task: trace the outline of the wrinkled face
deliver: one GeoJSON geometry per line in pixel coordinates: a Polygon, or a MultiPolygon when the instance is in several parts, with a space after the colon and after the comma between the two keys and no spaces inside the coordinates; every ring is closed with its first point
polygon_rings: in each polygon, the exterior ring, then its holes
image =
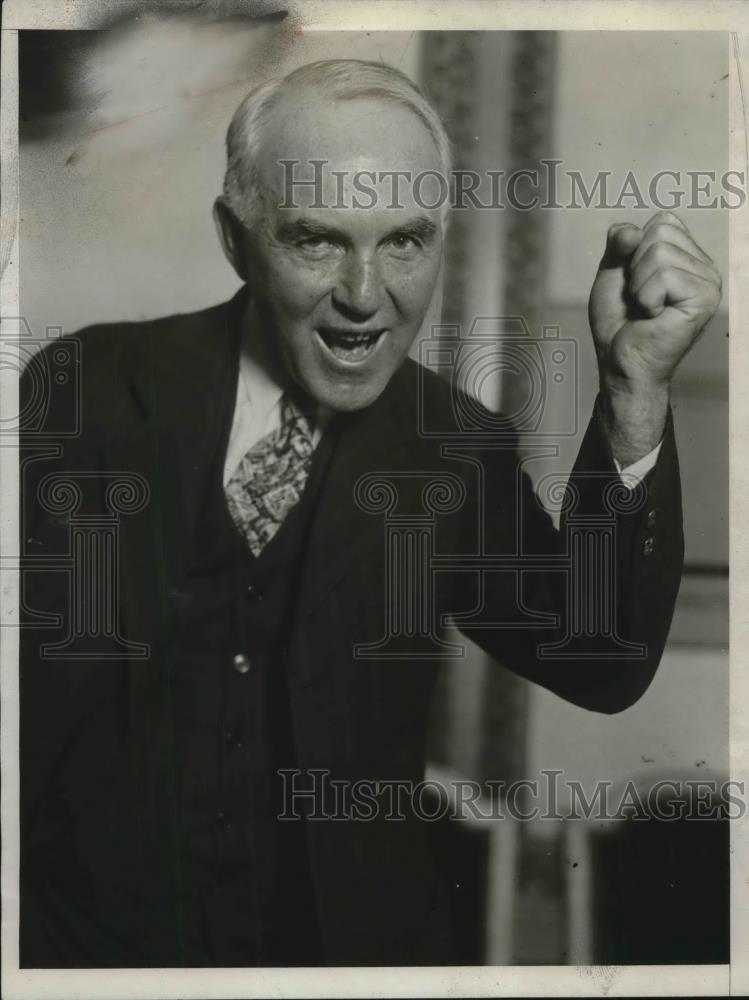
{"type": "Polygon", "coordinates": [[[419,118],[405,107],[372,99],[333,102],[314,95],[282,99],[264,133],[259,172],[263,205],[251,230],[242,226],[237,242],[241,262],[232,261],[248,283],[263,327],[291,378],[319,403],[335,410],[357,410],[376,400],[406,356],[430,304],[441,263],[443,232],[439,208],[424,208],[437,202],[434,185],[415,189],[411,183],[376,176],[385,171],[441,171],[439,155],[431,135],[419,118]],[[293,180],[313,178],[312,159],[329,161],[321,172],[323,197],[311,186],[288,187],[292,169],[282,160],[295,160],[293,180]],[[356,193],[355,174],[376,194],[356,193]]]}

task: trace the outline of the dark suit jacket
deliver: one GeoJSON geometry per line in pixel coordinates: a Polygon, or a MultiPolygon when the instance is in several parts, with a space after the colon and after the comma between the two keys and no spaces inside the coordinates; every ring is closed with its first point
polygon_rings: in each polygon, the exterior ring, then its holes
{"type": "MultiPolygon", "coordinates": [[[[587,709],[610,713],[627,708],[645,692],[662,654],[680,578],[683,547],[678,469],[671,423],[640,504],[617,503],[618,478],[596,417],[589,426],[571,480],[576,497],[558,533],[535,499],[507,426],[491,447],[470,436],[429,436],[430,426],[459,432],[455,394],[447,382],[407,361],[374,404],[363,411],[336,416],[316,451],[310,481],[316,501],[286,652],[292,722],[301,769],[325,768],[333,778],[418,781],[423,777],[425,732],[445,615],[462,616],[464,631],[502,664],[587,709]],[[615,617],[619,640],[582,635],[565,644],[575,619],[567,549],[569,524],[601,524],[615,524],[614,572],[602,570],[594,591],[615,617]],[[433,578],[432,631],[388,621],[387,560],[410,523],[442,561],[433,578]],[[490,557],[521,555],[518,563],[475,563],[477,552],[490,557]],[[643,644],[642,657],[620,656],[624,643],[643,644]],[[424,490],[434,475],[442,480],[442,492],[424,490]],[[391,485],[382,487],[365,478],[375,473],[391,485]],[[539,643],[562,647],[539,656],[539,643]]],[[[109,657],[52,659],[39,654],[40,643],[55,641],[66,629],[37,628],[30,618],[22,633],[21,746],[23,875],[22,964],[69,964],[54,922],[71,921],[96,966],[108,952],[108,926],[154,943],[150,964],[171,964],[161,939],[168,917],[170,859],[164,801],[169,753],[163,718],[173,677],[162,666],[170,641],[170,594],[179,590],[200,486],[210,459],[220,401],[234,392],[238,361],[240,296],[227,305],[155,321],[91,328],[80,334],[81,433],[56,441],[63,403],[51,389],[45,420],[23,436],[24,604],[32,612],[67,614],[67,577],[39,560],[69,551],[69,517],[39,503],[39,486],[49,474],[73,475],[81,490],[78,512],[97,517],[111,510],[106,494],[113,473],[136,473],[147,486],[147,499],[119,517],[119,637],[112,637],[109,657]],[[121,639],[148,647],[146,659],[123,652],[121,639]]],[[[333,965],[440,962],[441,891],[430,862],[424,823],[370,821],[308,823],[308,849],[326,963],[333,965]]],[[[44,379],[44,362],[37,358],[23,377],[26,401],[44,379]]],[[[412,576],[411,588],[424,592],[425,580],[412,576]]]]}

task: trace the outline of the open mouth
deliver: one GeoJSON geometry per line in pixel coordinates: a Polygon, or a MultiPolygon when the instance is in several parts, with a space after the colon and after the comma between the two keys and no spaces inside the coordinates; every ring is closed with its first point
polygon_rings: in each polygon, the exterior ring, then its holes
{"type": "Polygon", "coordinates": [[[330,328],[319,328],[315,331],[325,350],[339,361],[351,364],[359,364],[371,356],[384,338],[386,331],[382,329],[370,331],[343,330],[330,328]]]}

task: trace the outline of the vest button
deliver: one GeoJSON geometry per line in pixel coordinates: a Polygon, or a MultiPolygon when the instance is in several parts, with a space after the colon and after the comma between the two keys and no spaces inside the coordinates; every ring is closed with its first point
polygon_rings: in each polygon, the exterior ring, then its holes
{"type": "Polygon", "coordinates": [[[247,674],[251,668],[251,661],[243,654],[236,654],[233,659],[233,666],[236,671],[241,674],[247,674]]]}
{"type": "Polygon", "coordinates": [[[228,747],[233,750],[240,749],[244,746],[241,737],[238,732],[235,732],[230,730],[225,733],[225,742],[228,747]]]}

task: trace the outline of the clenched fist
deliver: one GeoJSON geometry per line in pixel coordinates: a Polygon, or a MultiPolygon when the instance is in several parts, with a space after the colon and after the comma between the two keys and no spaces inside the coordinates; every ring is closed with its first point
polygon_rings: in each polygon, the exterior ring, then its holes
{"type": "Polygon", "coordinates": [[[669,383],[677,365],[702,332],[721,300],[721,277],[709,256],[697,245],[686,227],[674,213],[663,211],[653,216],[642,228],[627,222],[610,227],[606,247],[589,299],[589,318],[597,354],[604,416],[614,456],[624,467],[646,454],[659,442],[665,425],[669,383]]]}

